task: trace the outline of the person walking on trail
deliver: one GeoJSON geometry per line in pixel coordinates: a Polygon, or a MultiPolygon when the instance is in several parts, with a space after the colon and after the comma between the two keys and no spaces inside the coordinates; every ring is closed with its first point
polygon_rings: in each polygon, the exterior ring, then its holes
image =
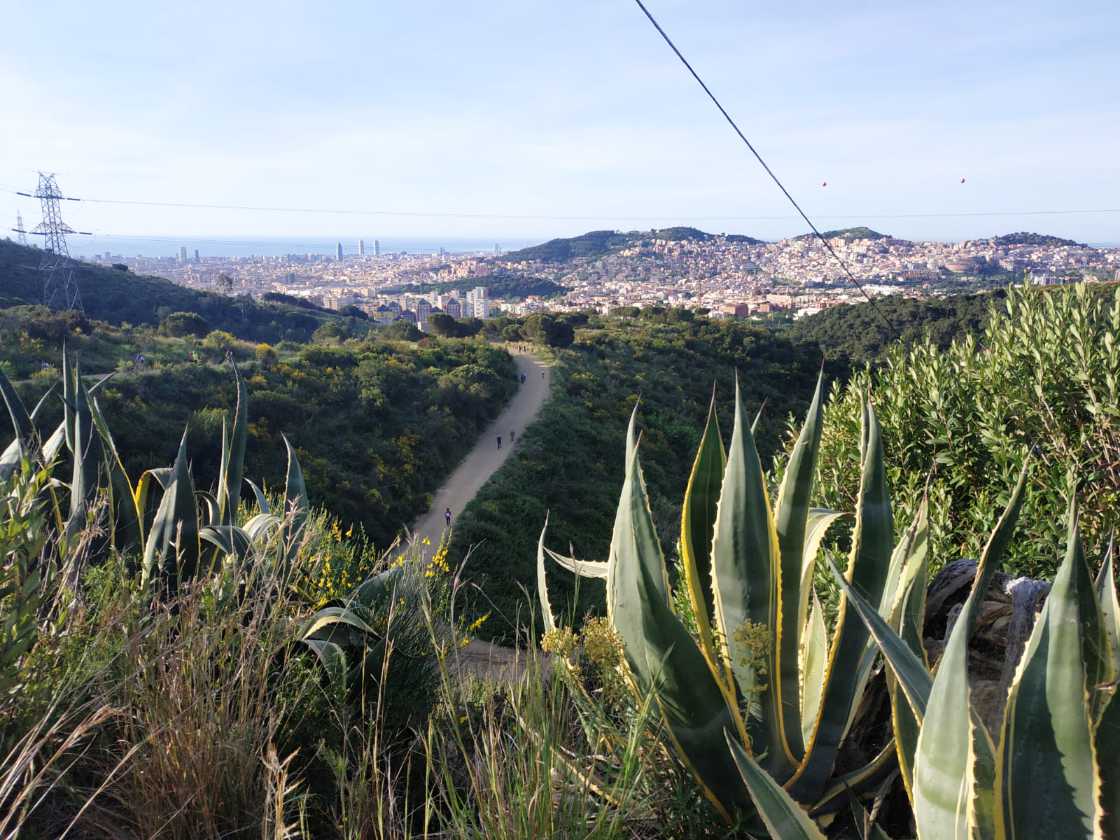
{"type": "Polygon", "coordinates": [[[502,437],[501,435],[497,435],[497,449],[500,450],[501,448],[502,441],[502,437]]]}
{"type": "Polygon", "coordinates": [[[452,519],[452,515],[450,507],[447,507],[444,514],[445,518],[446,526],[449,529],[451,526],[452,519]]]}
{"type": "Polygon", "coordinates": [[[511,446],[515,441],[515,430],[511,430],[509,437],[510,442],[511,446]]]}

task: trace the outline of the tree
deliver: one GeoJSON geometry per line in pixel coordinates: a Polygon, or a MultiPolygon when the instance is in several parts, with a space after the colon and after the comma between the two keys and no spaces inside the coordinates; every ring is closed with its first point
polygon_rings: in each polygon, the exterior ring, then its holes
{"type": "Polygon", "coordinates": [[[420,332],[414,324],[404,320],[398,320],[388,325],[383,329],[382,333],[386,338],[391,339],[411,341],[417,341],[423,338],[423,333],[420,332]]]}
{"type": "Polygon", "coordinates": [[[211,330],[211,326],[207,321],[197,314],[192,312],[172,312],[163,319],[159,326],[159,332],[164,335],[175,337],[205,337],[211,330]]]}
{"type": "Polygon", "coordinates": [[[460,334],[460,328],[458,323],[454,317],[442,312],[437,312],[431,314],[428,320],[428,331],[435,335],[443,337],[458,337],[460,334]]]}
{"type": "Polygon", "coordinates": [[[574,329],[571,324],[564,320],[560,320],[549,314],[535,314],[527,318],[522,332],[532,341],[552,347],[569,347],[574,340],[574,329]]]}

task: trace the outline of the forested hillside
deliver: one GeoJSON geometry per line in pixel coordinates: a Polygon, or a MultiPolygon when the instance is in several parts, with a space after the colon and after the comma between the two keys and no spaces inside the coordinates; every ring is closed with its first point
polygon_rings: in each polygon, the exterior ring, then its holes
{"type": "Polygon", "coordinates": [[[1003,289],[992,292],[966,294],[917,300],[900,296],[885,296],[869,302],[833,307],[796,321],[789,329],[790,339],[803,342],[815,342],[830,359],[849,365],[857,366],[874,361],[895,343],[910,346],[928,336],[937,347],[946,348],[956,337],[981,333],[993,305],[998,305],[1007,294],[1003,289]]]}
{"type": "MultiPolygon", "coordinates": [[[[430,496],[516,389],[515,367],[509,355],[484,343],[430,338],[418,343],[369,338],[327,343],[256,345],[225,338],[169,337],[149,328],[120,328],[99,322],[84,322],[88,334],[67,330],[67,317],[36,308],[0,310],[0,364],[31,404],[60,378],[62,338],[88,374],[116,373],[97,393],[131,473],[168,465],[173,460],[178,439],[167,432],[189,426],[196,474],[207,485],[218,475],[217,452],[201,443],[220,435],[220,409],[236,399],[227,353],[240,365],[251,389],[246,463],[250,474],[275,485],[283,481],[286,461],[281,433],[295,446],[318,501],[346,524],[359,525],[378,546],[385,547],[427,507],[430,496]]],[[[58,421],[61,399],[47,400],[41,419],[43,429],[58,421]]],[[[9,435],[8,417],[0,416],[0,438],[9,435]]]]}
{"type": "MultiPolygon", "coordinates": [[[[814,345],[801,345],[764,328],[733,321],[710,321],[676,309],[634,317],[593,317],[576,329],[576,340],[569,349],[558,351],[552,399],[518,443],[515,455],[456,520],[452,556],[460,560],[473,545],[466,572],[503,613],[487,622],[485,631],[497,637],[510,638],[512,617],[529,607],[519,586],[533,589],[535,545],[548,512],[551,544],[566,548],[570,544],[581,559],[605,560],[623,471],[625,427],[636,404],[643,429],[641,448],[655,519],[666,546],[675,546],[682,492],[714,389],[728,440],[736,371],[751,414],[763,407],[758,432],[766,462],[779,447],[788,414],[805,410],[823,360],[814,345]]],[[[564,603],[571,592],[570,576],[557,576],[557,603],[564,603]]],[[[584,582],[585,606],[601,598],[601,586],[584,582]]]]}
{"type": "MultiPolygon", "coordinates": [[[[80,292],[87,317],[115,324],[157,324],[174,312],[194,313],[202,318],[208,330],[223,330],[245,340],[275,342],[286,340],[305,341],[324,323],[354,320],[325,310],[288,304],[256,301],[248,296],[229,297],[187,288],[161,278],[134,274],[126,270],[106,268],[74,260],[69,265],[80,292]]],[[[43,278],[38,269],[40,251],[0,239],[0,307],[42,303],[43,278]]]]}

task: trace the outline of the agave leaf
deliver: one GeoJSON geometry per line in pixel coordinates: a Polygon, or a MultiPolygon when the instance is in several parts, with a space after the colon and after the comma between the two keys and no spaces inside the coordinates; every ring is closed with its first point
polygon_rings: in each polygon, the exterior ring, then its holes
{"type": "Polygon", "coordinates": [[[64,416],[63,422],[66,446],[69,451],[74,452],[73,436],[75,404],[77,384],[80,379],[77,363],[71,363],[68,344],[64,339],[62,351],[62,371],[64,416]]]}
{"type": "Polygon", "coordinates": [[[305,484],[296,452],[286,437],[282,435],[287,451],[288,461],[285,488],[285,544],[287,548],[287,559],[289,564],[297,552],[309,509],[309,503],[305,484]]]}
{"type": "MultiPolygon", "coordinates": [[[[1093,757],[1087,700],[1080,599],[1088,576],[1081,545],[1075,504],[1071,504],[1067,551],[1025,649],[1010,690],[1000,745],[1000,795],[1008,839],[1047,837],[1091,837],[1095,802],[1093,757]]],[[[1104,760],[1115,761],[1115,755],[1104,760]]]]}
{"type": "Polygon", "coordinates": [[[924,663],[867,600],[854,589],[835,565],[830,563],[835,578],[845,596],[847,603],[854,607],[881,651],[894,676],[899,682],[908,703],[920,722],[924,715],[932,683],[932,679],[924,663]]]}
{"type": "Polygon", "coordinates": [[[566,556],[545,547],[543,551],[559,565],[578,576],[591,579],[607,579],[607,561],[584,561],[578,560],[572,556],[566,556]]]}
{"type": "MultiPolygon", "coordinates": [[[[810,802],[817,800],[833,770],[840,745],[850,723],[854,708],[868,679],[875,657],[868,656],[869,632],[856,610],[848,610],[848,597],[842,596],[819,713],[806,754],[787,788],[797,801],[810,802]]],[[[881,604],[892,553],[893,528],[885,473],[880,426],[869,404],[865,398],[861,477],[851,555],[846,580],[872,603],[881,604]]]]}
{"type": "Polygon", "coordinates": [[[64,419],[59,424],[43,445],[41,452],[42,462],[46,465],[53,465],[65,441],[65,436],[66,424],[64,419]]]}
{"type": "Polygon", "coordinates": [[[804,574],[804,553],[815,469],[821,434],[823,410],[823,371],[819,376],[812,400],[796,444],[791,452],[775,505],[774,519],[779,555],[775,585],[777,598],[776,615],[775,673],[779,686],[780,713],[783,719],[783,729],[793,761],[800,761],[804,753],[800,712],[798,658],[801,629],[804,625],[803,603],[808,594],[801,591],[804,574]]]}
{"type": "Polygon", "coordinates": [[[90,412],[95,426],[101,438],[101,443],[110,477],[110,485],[114,514],[112,532],[113,545],[120,549],[143,546],[143,534],[141,516],[136,507],[135,491],[128,476],[108,425],[96,397],[90,401],[90,412]]]}
{"type": "Polygon", "coordinates": [[[822,797],[809,808],[810,816],[817,817],[842,810],[846,802],[867,792],[879,789],[896,771],[896,750],[893,742],[888,742],[870,762],[853,770],[831,778],[822,797]]]}
{"type": "Polygon", "coordinates": [[[73,396],[74,400],[72,415],[72,447],[73,457],[69,515],[66,526],[66,537],[72,537],[85,525],[87,512],[98,490],[98,473],[101,460],[100,438],[96,430],[91,412],[89,392],[80,379],[76,379],[73,396]]]}
{"type": "Polygon", "coordinates": [[[258,513],[249,519],[244,526],[244,530],[248,537],[251,543],[256,543],[262,536],[266,536],[269,532],[280,526],[282,523],[278,516],[268,513],[258,513]]]}
{"type": "Polygon", "coordinates": [[[248,483],[253,492],[258,508],[261,513],[271,513],[267,497],[258,485],[246,477],[244,482],[248,483]]]}
{"type": "Polygon", "coordinates": [[[541,609],[542,623],[546,633],[556,630],[556,626],[547,588],[547,579],[545,565],[545,540],[548,524],[548,515],[546,511],[546,518],[538,541],[537,560],[537,590],[541,609]]]}
{"type": "Polygon", "coordinates": [[[693,464],[686,489],[681,514],[680,553],[685,585],[696,623],[702,651],[714,676],[726,686],[730,686],[730,675],[724,670],[712,629],[714,611],[711,562],[711,550],[725,461],[725,455],[715,411],[715,396],[713,392],[706,423],[693,464]]]}
{"type": "Polygon", "coordinates": [[[6,376],[0,368],[0,394],[7,408],[11,422],[14,436],[17,442],[30,440],[34,433],[34,429],[31,419],[22,401],[6,376]]]}
{"type": "Polygon", "coordinates": [[[22,443],[19,437],[15,437],[0,455],[0,482],[4,481],[14,473],[19,466],[23,456],[22,443]]]}
{"type": "Polygon", "coordinates": [[[996,840],[1001,837],[1000,822],[996,792],[997,765],[996,750],[990,735],[976,712],[972,709],[969,719],[969,730],[970,734],[969,749],[970,771],[968,776],[967,819],[971,840],[996,840]]]}
{"type": "Polygon", "coordinates": [[[30,437],[34,431],[30,416],[23,402],[2,369],[0,369],[0,393],[9,414],[14,435],[25,439],[30,437]]]}
{"type": "Polygon", "coordinates": [[[221,524],[220,519],[219,503],[214,495],[207,491],[198,491],[196,495],[205,503],[206,509],[205,516],[200,518],[200,524],[213,525],[221,524]]]}
{"type": "Polygon", "coordinates": [[[251,538],[245,530],[237,526],[231,525],[212,525],[200,529],[200,538],[215,546],[226,555],[235,557],[240,560],[246,556],[251,543],[251,538]]]}
{"type": "Polygon", "coordinates": [[[300,634],[300,638],[305,639],[314,638],[320,633],[335,625],[346,625],[374,637],[380,636],[365,620],[361,618],[356,610],[350,607],[330,606],[319,610],[310,618],[300,634]]]}
{"type": "Polygon", "coordinates": [[[1022,504],[1027,472],[1025,464],[1015,489],[980,558],[971,592],[950,634],[935,675],[918,739],[913,768],[913,807],[919,838],[948,836],[964,837],[968,830],[967,819],[968,781],[972,764],[972,726],[967,671],[968,641],[975,617],[1011,538],[1022,504]]]}
{"type": "Polygon", "coordinates": [[[223,450],[218,491],[218,506],[222,524],[230,524],[234,521],[239,503],[247,442],[248,408],[248,390],[236,364],[231,362],[236,383],[237,397],[233,423],[230,436],[227,441],[225,426],[223,422],[223,450]]]}
{"type": "Polygon", "coordinates": [[[1095,766],[1098,774],[1099,788],[1098,810],[1100,839],[1120,837],[1120,763],[1115,759],[1120,753],[1120,693],[1113,684],[1111,697],[1104,706],[1094,733],[1095,766]]]}
{"type": "Polygon", "coordinates": [[[1116,682],[1120,675],[1120,606],[1115,585],[1113,540],[1110,536],[1104,559],[1095,582],[1095,589],[1101,615],[1101,621],[1106,651],[1105,667],[1101,677],[1101,682],[1110,684],[1116,682]]]}
{"type": "Polygon", "coordinates": [[[193,486],[187,461],[185,431],[181,441],[177,456],[146,541],[141,583],[146,586],[161,575],[165,592],[172,597],[177,593],[179,582],[190,579],[195,574],[201,550],[198,531],[198,515],[193,486]]]}
{"type": "Polygon", "coordinates": [[[801,672],[803,676],[801,691],[803,736],[806,740],[811,737],[813,726],[818,714],[828,656],[828,637],[822,609],[814,591],[806,632],[802,639],[802,655],[801,672]]]}
{"type": "Polygon", "coordinates": [[[877,823],[871,822],[871,818],[867,811],[857,799],[853,798],[850,801],[853,818],[860,840],[892,840],[877,823]]]}
{"type": "Polygon", "coordinates": [[[800,586],[799,626],[804,628],[807,618],[810,595],[813,591],[813,576],[821,544],[830,527],[841,517],[847,514],[822,508],[811,508],[808,515],[802,558],[800,586]]]}
{"type": "Polygon", "coordinates": [[[333,642],[322,640],[305,638],[300,641],[314,653],[328,674],[328,679],[337,686],[345,686],[345,680],[348,669],[347,661],[344,649],[339,645],[333,642]]]}
{"type": "Polygon", "coordinates": [[[620,635],[627,664],[640,695],[654,694],[675,748],[700,784],[706,796],[726,820],[745,798],[729,753],[723,746],[723,731],[734,724],[722,690],[712,676],[704,656],[670,606],[664,561],[652,519],[636,449],[636,435],[630,434],[628,444],[634,448],[626,454],[627,472],[617,510],[610,549],[608,585],[608,608],[612,624],[620,635]]]}
{"type": "MultiPolygon", "coordinates": [[[[772,635],[762,656],[751,645],[751,634],[760,630],[775,635],[779,617],[777,600],[778,544],[761,463],[744,417],[741,393],[737,382],[733,433],[721,490],[712,543],[712,575],[717,626],[723,641],[724,668],[734,674],[740,690],[751,700],[758,698],[759,722],[754,737],[766,742],[753,744],[757,751],[767,753],[767,770],[778,779],[788,778],[796,762],[785,730],[781,694],[783,682],[776,678],[776,640],[772,635]]],[[[789,665],[796,671],[796,657],[789,665]]],[[[799,703],[799,691],[792,699],[799,703]]],[[[800,722],[796,738],[800,739],[800,722]]]]}
{"type": "MultiPolygon", "coordinates": [[[[897,629],[900,636],[924,667],[929,671],[923,640],[928,571],[928,550],[921,553],[920,563],[908,583],[902,585],[900,596],[892,612],[891,625],[897,629]]],[[[907,794],[913,804],[913,768],[920,725],[912,707],[901,692],[901,688],[888,667],[888,691],[891,703],[892,725],[898,754],[900,771],[907,794]]],[[[925,538],[928,542],[928,500],[924,498],[916,520],[918,530],[927,532],[925,538]]]]}
{"type": "Polygon", "coordinates": [[[387,597],[391,597],[404,575],[404,567],[398,566],[383,571],[365,580],[355,591],[350,601],[370,608],[387,597]]]}
{"type": "Polygon", "coordinates": [[[777,840],[825,840],[825,836],[799,804],[750,756],[728,732],[726,736],[728,747],[741,777],[771,837],[777,840]]]}

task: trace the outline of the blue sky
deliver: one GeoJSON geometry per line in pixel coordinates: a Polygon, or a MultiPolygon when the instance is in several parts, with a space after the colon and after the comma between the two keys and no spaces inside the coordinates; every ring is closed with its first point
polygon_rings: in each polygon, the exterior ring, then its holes
{"type": "MultiPolygon", "coordinates": [[[[791,210],[630,0],[322,2],[21,2],[4,0],[4,45],[0,52],[0,187],[28,189],[38,168],[54,171],[69,194],[107,199],[392,211],[589,217],[577,219],[476,219],[172,209],[99,204],[66,206],[72,225],[117,235],[551,237],[597,228],[639,228],[678,223],[774,238],[805,230],[791,217],[791,210]]],[[[1120,242],[1120,214],[887,219],[896,214],[1120,208],[1120,7],[1115,2],[845,3],[648,0],[648,4],[806,210],[826,228],[865,223],[909,238],[963,238],[1030,228],[1096,242],[1120,242]]],[[[0,221],[39,219],[35,204],[0,191],[0,221]]]]}

